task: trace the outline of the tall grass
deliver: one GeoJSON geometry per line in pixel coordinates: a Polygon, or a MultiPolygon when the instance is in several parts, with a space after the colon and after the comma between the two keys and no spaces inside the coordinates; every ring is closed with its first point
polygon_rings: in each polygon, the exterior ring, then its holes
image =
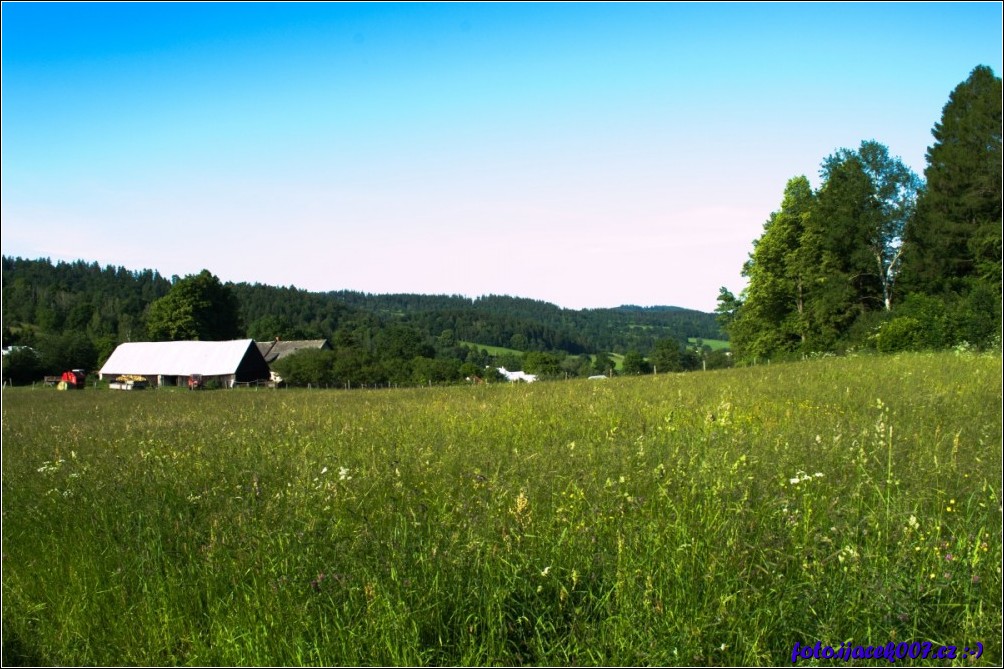
{"type": "Polygon", "coordinates": [[[416,665],[554,664],[788,664],[793,645],[919,641],[985,648],[980,664],[1001,663],[1001,357],[938,355],[843,359],[658,377],[415,390],[147,392],[3,390],[3,664],[416,665]]]}

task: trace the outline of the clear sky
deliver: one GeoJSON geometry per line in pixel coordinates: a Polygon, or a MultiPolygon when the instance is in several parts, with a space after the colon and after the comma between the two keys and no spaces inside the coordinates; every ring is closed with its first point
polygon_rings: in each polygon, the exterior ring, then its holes
{"type": "Polygon", "coordinates": [[[89,261],[182,276],[207,268],[223,280],[326,290],[527,296],[574,309],[632,304],[714,309],[719,286],[742,289],[741,267],[790,178],[804,173],[816,187],[821,160],[838,149],[876,139],[922,176],[934,126],[951,91],[980,63],[1002,72],[1002,3],[783,4],[387,4],[13,3],[2,5],[2,253],[9,256],[89,261]]]}

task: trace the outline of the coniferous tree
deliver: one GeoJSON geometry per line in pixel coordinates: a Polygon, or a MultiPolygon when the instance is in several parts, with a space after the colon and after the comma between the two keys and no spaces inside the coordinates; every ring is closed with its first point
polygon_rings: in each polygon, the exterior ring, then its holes
{"type": "Polygon", "coordinates": [[[649,357],[652,365],[655,371],[664,373],[680,371],[682,369],[680,344],[676,340],[667,338],[659,340],[656,342],[649,357]]]}
{"type": "Polygon", "coordinates": [[[932,294],[967,293],[974,282],[981,282],[1000,297],[1002,244],[1001,240],[1002,136],[1002,80],[987,66],[978,66],[955,88],[943,110],[941,119],[931,130],[936,142],[927,150],[926,188],[919,201],[917,214],[906,229],[907,248],[904,271],[911,290],[932,294]]]}

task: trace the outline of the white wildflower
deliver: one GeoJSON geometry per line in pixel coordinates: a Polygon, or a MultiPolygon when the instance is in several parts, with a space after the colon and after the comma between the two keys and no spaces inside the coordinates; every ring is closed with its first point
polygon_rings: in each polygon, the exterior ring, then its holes
{"type": "Polygon", "coordinates": [[[790,485],[798,485],[810,481],[814,478],[820,478],[825,475],[821,472],[816,472],[814,475],[810,475],[800,469],[793,477],[789,478],[790,485]]]}

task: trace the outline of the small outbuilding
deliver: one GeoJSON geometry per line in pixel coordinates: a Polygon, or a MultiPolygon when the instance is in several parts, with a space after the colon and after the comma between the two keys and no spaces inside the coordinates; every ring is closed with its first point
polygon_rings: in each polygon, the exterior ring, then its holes
{"type": "Polygon", "coordinates": [[[201,376],[203,383],[215,382],[223,387],[231,388],[240,383],[268,382],[270,373],[269,367],[252,338],[243,340],[218,341],[135,342],[120,344],[99,371],[100,379],[113,381],[120,376],[144,376],[152,386],[187,386],[189,378],[195,375],[201,376]]]}

